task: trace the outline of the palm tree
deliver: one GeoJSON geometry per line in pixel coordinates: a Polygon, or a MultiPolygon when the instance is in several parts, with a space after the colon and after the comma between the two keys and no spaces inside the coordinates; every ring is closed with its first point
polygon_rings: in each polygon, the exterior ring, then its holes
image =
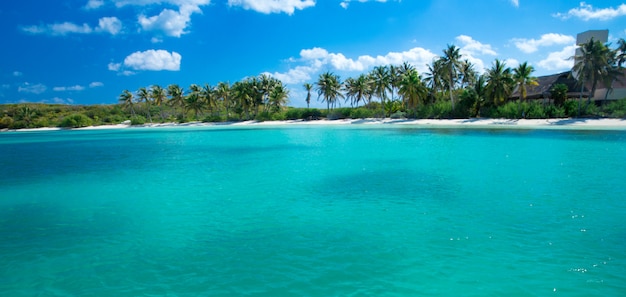
{"type": "Polygon", "coordinates": [[[248,81],[239,81],[234,83],[230,89],[230,95],[234,101],[234,105],[237,113],[239,114],[240,118],[243,113],[245,113],[247,121],[250,117],[249,113],[250,109],[253,105],[253,96],[251,93],[252,89],[248,81]]]}
{"type": "Polygon", "coordinates": [[[183,121],[186,113],[186,107],[184,94],[183,90],[180,86],[176,84],[173,84],[168,86],[167,93],[170,98],[169,102],[170,106],[177,107],[175,106],[181,107],[182,111],[180,115],[180,116],[183,121]]]}
{"type": "Polygon", "coordinates": [[[223,106],[224,106],[226,113],[226,117],[229,118],[230,114],[229,109],[232,103],[231,102],[231,88],[229,83],[227,82],[219,82],[215,91],[216,98],[221,101],[223,106]]]}
{"type": "Polygon", "coordinates": [[[626,40],[623,39],[625,38],[622,38],[618,40],[618,48],[616,49],[617,55],[616,60],[617,58],[617,64],[619,68],[622,68],[622,64],[626,62],[626,40]]]}
{"type": "Polygon", "coordinates": [[[308,83],[305,83],[303,86],[307,92],[307,96],[305,100],[307,104],[307,108],[309,108],[311,97],[311,92],[313,87],[312,84],[308,83]]]}
{"type": "Polygon", "coordinates": [[[327,72],[320,74],[320,75],[316,84],[316,89],[318,93],[318,99],[322,96],[322,102],[327,102],[327,110],[330,110],[331,106],[334,108],[337,98],[342,98],[345,96],[341,93],[342,85],[339,76],[327,71],[327,72]]]}
{"type": "Polygon", "coordinates": [[[550,91],[552,97],[554,101],[554,105],[558,106],[562,106],[567,98],[568,88],[568,86],[564,84],[555,84],[550,91]]]}
{"type": "Polygon", "coordinates": [[[454,91],[458,78],[458,71],[461,67],[461,61],[460,63],[461,56],[459,48],[453,45],[448,45],[446,49],[442,52],[445,54],[441,57],[442,63],[442,67],[445,69],[446,73],[444,76],[444,80],[447,84],[448,89],[451,101],[452,109],[454,109],[454,91]]]}
{"type": "Polygon", "coordinates": [[[345,80],[344,86],[346,93],[346,97],[350,99],[357,107],[360,102],[365,100],[371,92],[371,88],[372,84],[369,76],[364,74],[360,74],[356,79],[350,78],[345,80]]]}
{"type": "Polygon", "coordinates": [[[199,92],[193,91],[188,95],[186,96],[185,101],[185,106],[188,110],[192,110],[194,111],[195,119],[198,120],[198,116],[201,111],[203,110],[204,106],[204,104],[199,92]]]}
{"type": "Polygon", "coordinates": [[[437,94],[443,90],[444,82],[443,78],[445,70],[443,67],[443,59],[434,59],[431,65],[427,65],[429,72],[426,73],[425,81],[430,89],[430,93],[431,101],[434,102],[437,94]]]}
{"type": "Polygon", "coordinates": [[[387,66],[377,66],[370,72],[370,76],[373,83],[373,92],[381,101],[381,105],[383,113],[382,114],[383,120],[386,116],[385,107],[385,102],[387,94],[387,91],[391,91],[391,79],[389,69],[387,66]]]}
{"type": "Polygon", "coordinates": [[[476,117],[480,117],[480,110],[484,101],[485,101],[486,89],[485,75],[479,75],[471,88],[466,88],[461,95],[461,99],[467,101],[471,104],[470,107],[470,112],[471,116],[476,117]]]}
{"type": "Polygon", "coordinates": [[[119,97],[119,101],[123,108],[132,110],[131,111],[131,116],[133,117],[135,116],[134,105],[134,96],[130,91],[126,90],[125,89],[119,97]]]}
{"type": "Polygon", "coordinates": [[[148,118],[151,124],[152,122],[150,111],[150,95],[148,91],[145,87],[141,87],[137,92],[137,97],[139,102],[145,102],[146,104],[146,109],[148,118]]]}
{"type": "Polygon", "coordinates": [[[534,72],[534,67],[527,64],[527,62],[519,64],[517,68],[513,69],[513,78],[517,86],[520,96],[520,101],[525,100],[527,95],[527,87],[534,86],[538,86],[537,78],[530,75],[534,72]]]}
{"type": "Polygon", "coordinates": [[[494,105],[498,105],[503,102],[508,98],[512,91],[514,83],[510,68],[505,66],[507,65],[498,59],[496,59],[491,69],[488,70],[487,75],[487,79],[486,92],[487,96],[491,99],[494,105]]]}
{"type": "Polygon", "coordinates": [[[420,100],[423,101],[425,100],[428,94],[428,89],[424,84],[421,77],[418,72],[413,67],[402,74],[402,78],[399,85],[399,93],[403,98],[403,103],[406,102],[408,108],[412,108],[416,109],[419,104],[420,100]]]}
{"type": "Polygon", "coordinates": [[[154,85],[151,89],[150,94],[151,98],[156,105],[159,106],[161,122],[164,118],[162,109],[162,105],[167,96],[166,93],[165,89],[158,85],[154,85]]]}
{"type": "Polygon", "coordinates": [[[270,107],[273,112],[277,112],[281,110],[288,102],[289,90],[284,87],[281,83],[277,83],[270,91],[269,99],[269,103],[270,107]]]}
{"type": "Polygon", "coordinates": [[[461,62],[461,67],[459,70],[461,77],[461,87],[465,87],[473,85],[476,81],[476,80],[479,75],[478,74],[474,68],[474,64],[472,64],[469,60],[465,60],[461,62]]]}
{"type": "Polygon", "coordinates": [[[588,96],[587,104],[589,104],[596,90],[598,81],[602,81],[607,73],[607,69],[610,68],[609,61],[611,50],[599,41],[595,41],[592,37],[590,41],[584,44],[580,48],[580,55],[575,56],[575,63],[571,73],[576,73],[576,78],[581,87],[578,108],[578,115],[580,115],[580,107],[582,100],[582,94],[585,84],[591,82],[591,89],[588,96]]]}
{"type": "Polygon", "coordinates": [[[210,84],[206,83],[205,83],[200,92],[200,96],[209,110],[209,112],[213,112],[213,107],[216,107],[216,95],[215,88],[213,88],[210,84]]]}

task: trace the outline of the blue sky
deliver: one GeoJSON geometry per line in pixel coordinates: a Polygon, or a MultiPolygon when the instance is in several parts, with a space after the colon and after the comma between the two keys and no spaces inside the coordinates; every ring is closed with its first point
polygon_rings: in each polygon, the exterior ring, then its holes
{"type": "Polygon", "coordinates": [[[115,104],[121,92],[157,84],[164,86],[174,83],[187,87],[193,83],[214,85],[221,81],[238,81],[245,77],[268,73],[282,80],[290,88],[290,106],[305,106],[303,82],[313,82],[322,71],[333,71],[344,79],[368,71],[376,65],[411,63],[423,74],[427,66],[449,43],[460,47],[463,55],[481,70],[489,67],[496,58],[507,61],[507,65],[514,67],[520,62],[527,61],[536,68],[535,76],[564,71],[571,67],[577,33],[594,29],[609,29],[609,43],[626,37],[626,4],[614,1],[500,0],[469,1],[453,0],[189,0],[19,0],[0,3],[0,29],[3,41],[0,47],[0,103],[33,102],[76,104],[115,104]]]}

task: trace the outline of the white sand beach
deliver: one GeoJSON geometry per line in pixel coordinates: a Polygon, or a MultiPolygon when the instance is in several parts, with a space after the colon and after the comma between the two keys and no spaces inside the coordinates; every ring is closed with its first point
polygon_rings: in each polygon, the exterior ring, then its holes
{"type": "MultiPolygon", "coordinates": [[[[575,118],[551,119],[483,119],[479,118],[467,119],[450,119],[446,120],[430,119],[372,119],[365,119],[321,120],[304,121],[302,120],[270,121],[261,122],[255,121],[208,123],[199,122],[146,124],[137,126],[125,124],[93,126],[73,129],[70,130],[94,130],[136,128],[212,127],[236,127],[240,126],[253,127],[292,126],[313,126],[322,125],[327,126],[338,125],[400,125],[418,128],[461,128],[484,129],[552,129],[575,130],[626,130],[626,119],[597,119],[575,118]]],[[[68,130],[60,128],[48,127],[50,128],[41,128],[10,130],[2,130],[24,132],[68,130]]]]}

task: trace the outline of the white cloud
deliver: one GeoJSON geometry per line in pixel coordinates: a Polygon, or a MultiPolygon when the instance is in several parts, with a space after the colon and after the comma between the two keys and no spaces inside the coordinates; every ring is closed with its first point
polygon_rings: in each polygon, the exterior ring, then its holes
{"type": "Polygon", "coordinates": [[[23,73],[19,71],[15,71],[11,74],[15,77],[20,77],[24,74],[23,73]]]}
{"type": "Polygon", "coordinates": [[[316,3],[315,0],[228,0],[228,6],[238,6],[242,7],[247,10],[253,10],[262,13],[266,14],[275,13],[285,13],[291,16],[296,10],[302,10],[306,8],[315,6],[316,3]]]}
{"type": "Polygon", "coordinates": [[[188,5],[199,6],[206,5],[210,4],[211,0],[113,0],[113,1],[117,7],[121,7],[129,5],[138,6],[144,6],[158,4],[168,4],[178,6],[188,5]]]}
{"type": "Polygon", "coordinates": [[[520,39],[522,38],[512,40],[516,47],[520,50],[525,53],[533,53],[537,51],[539,47],[544,47],[556,45],[561,45],[570,44],[575,42],[575,38],[571,36],[567,35],[553,33],[549,33],[541,36],[540,40],[534,39],[520,39]]]}
{"type": "Polygon", "coordinates": [[[119,33],[122,29],[122,22],[116,17],[104,17],[99,19],[99,23],[97,28],[96,29],[97,32],[106,32],[112,34],[110,35],[115,35],[119,33]]]}
{"type": "Polygon", "coordinates": [[[515,68],[520,64],[518,60],[513,58],[509,58],[505,60],[504,61],[507,67],[514,68],[515,68]]]}
{"type": "Polygon", "coordinates": [[[519,7],[519,0],[511,0],[511,4],[517,8],[519,7]]]}
{"type": "Polygon", "coordinates": [[[58,97],[55,97],[50,100],[44,100],[44,102],[50,102],[56,104],[73,104],[74,102],[74,100],[70,98],[66,98],[66,99],[58,97]]]}
{"type": "MultiPolygon", "coordinates": [[[[164,70],[173,71],[179,71],[182,58],[180,54],[176,52],[169,53],[168,51],[162,50],[155,50],[151,49],[143,52],[135,52],[131,54],[124,59],[123,66],[128,69],[137,70],[160,71],[164,70]]],[[[113,71],[117,71],[121,70],[121,64],[115,63],[109,63],[108,69],[113,71]]],[[[128,75],[132,74],[132,71],[125,70],[121,75],[128,75]]]]}
{"type": "Polygon", "coordinates": [[[566,13],[557,13],[553,14],[553,16],[561,19],[578,18],[582,20],[587,21],[594,19],[604,21],[613,19],[622,16],[626,15],[626,4],[621,4],[616,8],[611,7],[598,9],[591,7],[593,6],[584,2],[580,2],[579,7],[571,9],[566,13]]]}
{"type": "Polygon", "coordinates": [[[362,55],[355,58],[346,57],[343,53],[329,53],[326,49],[320,48],[305,49],[301,50],[299,59],[294,60],[305,65],[299,65],[285,72],[266,73],[288,84],[299,84],[311,80],[313,75],[325,69],[331,69],[335,71],[348,72],[363,72],[380,65],[398,65],[407,62],[415,66],[419,72],[423,72],[427,69],[426,65],[431,62],[436,55],[428,50],[417,47],[401,52],[390,52],[384,55],[373,56],[369,55],[362,55]]]}
{"type": "Polygon", "coordinates": [[[138,17],[138,21],[144,31],[162,31],[165,35],[173,37],[180,37],[182,34],[189,33],[185,31],[191,20],[191,15],[196,12],[201,12],[197,6],[190,5],[180,6],[179,12],[169,9],[164,9],[159,15],[148,17],[141,15],[138,17]]]}
{"type": "Polygon", "coordinates": [[[36,94],[40,94],[44,93],[47,89],[46,85],[40,84],[31,84],[27,82],[25,82],[22,86],[18,87],[18,92],[29,93],[36,94]]]}
{"type": "Polygon", "coordinates": [[[487,44],[479,43],[481,42],[475,40],[471,37],[466,35],[461,35],[456,37],[456,40],[461,43],[461,51],[460,49],[461,54],[475,55],[482,54],[495,56],[498,54],[492,49],[491,45],[487,44]]]}
{"type": "Polygon", "coordinates": [[[84,9],[91,10],[91,9],[95,9],[99,8],[104,5],[104,1],[102,0],[89,0],[87,4],[85,5],[84,9]]]}
{"type": "Polygon", "coordinates": [[[63,91],[81,91],[85,89],[85,87],[83,86],[77,85],[73,85],[75,86],[64,87],[66,86],[58,87],[54,87],[53,90],[58,92],[63,91]]]}
{"type": "Polygon", "coordinates": [[[91,82],[89,85],[90,88],[93,88],[105,86],[104,85],[102,82],[94,81],[96,82],[91,82]]]}
{"type": "Polygon", "coordinates": [[[121,66],[121,63],[109,63],[108,66],[108,70],[112,71],[116,71],[120,70],[121,66]]]}
{"type": "Polygon", "coordinates": [[[340,3],[340,6],[346,9],[349,7],[350,2],[355,1],[362,3],[367,2],[379,2],[384,3],[388,1],[389,0],[345,0],[340,3]]]}
{"type": "Polygon", "coordinates": [[[115,17],[104,17],[99,20],[98,26],[94,29],[86,23],[79,25],[69,22],[50,24],[38,26],[31,26],[21,27],[22,31],[33,34],[47,34],[55,36],[62,36],[70,34],[90,34],[96,32],[106,32],[115,35],[122,29],[122,24],[120,20],[115,17]]]}
{"type": "Polygon", "coordinates": [[[549,71],[567,70],[573,67],[574,62],[571,58],[575,53],[577,47],[575,44],[564,47],[562,51],[549,53],[547,58],[542,60],[537,63],[538,66],[549,71]]]}

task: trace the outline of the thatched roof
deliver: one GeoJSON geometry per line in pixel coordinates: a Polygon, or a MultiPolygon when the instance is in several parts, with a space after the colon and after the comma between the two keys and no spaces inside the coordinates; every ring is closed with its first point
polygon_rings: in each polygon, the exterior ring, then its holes
{"type": "MultiPolygon", "coordinates": [[[[569,89],[568,96],[573,97],[580,95],[580,87],[577,83],[576,79],[571,77],[571,71],[567,71],[562,73],[544,76],[537,77],[538,86],[527,87],[527,99],[535,99],[550,98],[550,91],[554,85],[559,84],[565,84],[569,89]]],[[[510,99],[518,99],[520,95],[517,86],[516,88],[510,97],[510,99]]],[[[587,88],[584,88],[583,93],[588,92],[587,88]]]]}

